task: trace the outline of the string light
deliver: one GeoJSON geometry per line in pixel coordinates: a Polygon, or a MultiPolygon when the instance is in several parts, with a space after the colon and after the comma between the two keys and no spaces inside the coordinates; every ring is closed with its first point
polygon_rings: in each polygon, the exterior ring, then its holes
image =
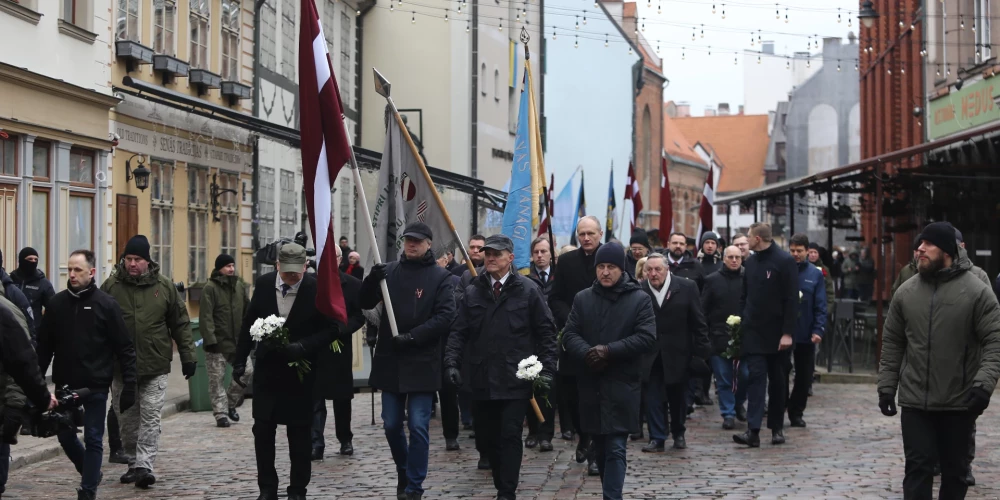
{"type": "Polygon", "coordinates": [[[940,77],[941,75],[940,64],[936,69],[936,76],[940,77]]]}
{"type": "Polygon", "coordinates": [[[574,48],[578,48],[579,47],[578,40],[578,35],[574,35],[576,39],[575,40],[574,44],[574,48]]]}
{"type": "Polygon", "coordinates": [[[557,28],[553,27],[552,39],[555,40],[557,39],[556,30],[556,29],[557,28]]]}
{"type": "Polygon", "coordinates": [[[963,31],[965,27],[964,20],[964,16],[960,16],[960,29],[963,29],[963,31]]]}
{"type": "Polygon", "coordinates": [[[656,51],[657,55],[661,54],[660,53],[660,45],[658,40],[656,51]]]}
{"type": "Polygon", "coordinates": [[[901,62],[901,66],[900,71],[901,74],[905,74],[906,70],[905,69],[905,62],[901,62]]]}
{"type": "Polygon", "coordinates": [[[448,9],[445,9],[444,23],[449,21],[449,18],[448,9]]]}
{"type": "Polygon", "coordinates": [[[753,34],[751,34],[751,38],[750,45],[753,47],[755,43],[755,40],[753,34]]]}
{"type": "Polygon", "coordinates": [[[976,30],[976,22],[974,18],[971,29],[974,33],[976,30]]]}
{"type": "Polygon", "coordinates": [[[460,14],[461,14],[462,10],[461,12],[462,7],[462,3],[460,2],[457,9],[457,13],[460,14]]]}
{"type": "Polygon", "coordinates": [[[609,46],[609,41],[608,36],[606,33],[606,38],[604,46],[607,47],[609,46]]]}
{"type": "Polygon", "coordinates": [[[914,22],[911,21],[909,28],[911,31],[915,29],[915,27],[914,22]]]}
{"type": "Polygon", "coordinates": [[[628,54],[631,55],[633,54],[632,48],[630,44],[629,47],[628,54]]]}
{"type": "Polygon", "coordinates": [[[701,25],[700,36],[702,38],[704,38],[704,24],[701,25]]]}
{"type": "Polygon", "coordinates": [[[586,10],[584,10],[583,13],[583,25],[587,25],[586,10]]]}
{"type": "Polygon", "coordinates": [[[645,23],[643,20],[642,25],[641,29],[643,33],[644,31],[645,33],[645,23]]]}
{"type": "Polygon", "coordinates": [[[721,19],[725,19],[726,18],[725,9],[725,4],[722,4],[721,19]]]}
{"type": "Polygon", "coordinates": [[[686,48],[684,47],[682,47],[682,61],[686,59],[686,48]]]}
{"type": "Polygon", "coordinates": [[[891,67],[887,67],[887,73],[888,75],[892,75],[892,71],[891,67]]]}
{"type": "Polygon", "coordinates": [[[841,70],[841,64],[839,58],[838,60],[837,67],[837,71],[840,72],[841,70]]]}
{"type": "Polygon", "coordinates": [[[737,65],[738,65],[737,55],[738,54],[734,53],[734,66],[737,65]]]}
{"type": "Polygon", "coordinates": [[[856,61],[854,64],[854,70],[857,71],[858,71],[859,67],[858,69],[858,64],[856,61]]]}
{"type": "Polygon", "coordinates": [[[657,12],[657,14],[661,14],[662,13],[661,4],[662,3],[658,3],[657,12]]]}
{"type": "Polygon", "coordinates": [[[852,14],[850,10],[847,17],[848,21],[847,25],[849,29],[851,26],[852,28],[852,14]]]}
{"type": "Polygon", "coordinates": [[[921,57],[925,57],[927,55],[926,42],[924,42],[920,51],[920,55],[921,57]]]}
{"type": "Polygon", "coordinates": [[[806,63],[806,67],[809,68],[811,68],[811,60],[809,59],[807,59],[806,63]]]}
{"type": "Polygon", "coordinates": [[[360,16],[361,15],[361,11],[359,8],[356,12],[356,16],[360,16]]]}
{"type": "Polygon", "coordinates": [[[980,57],[981,53],[980,48],[980,44],[977,43],[976,45],[975,56],[978,59],[980,57]]]}
{"type": "Polygon", "coordinates": [[[515,21],[520,21],[520,13],[519,10],[516,14],[515,21]]]}
{"type": "Polygon", "coordinates": [[[413,11],[412,14],[411,20],[411,24],[415,24],[416,23],[415,16],[415,11],[413,11]]]}
{"type": "Polygon", "coordinates": [[[503,31],[502,18],[499,23],[498,31],[502,32],[503,31]]]}
{"type": "Polygon", "coordinates": [[[761,64],[761,57],[758,53],[757,62],[757,64],[761,64]]]}
{"type": "Polygon", "coordinates": [[[595,0],[594,4],[594,8],[597,9],[599,8],[599,5],[597,0],[595,0]]]}
{"type": "Polygon", "coordinates": [[[712,14],[715,14],[716,12],[716,6],[714,2],[713,1],[712,10],[712,14]]]}
{"type": "Polygon", "coordinates": [[[789,69],[790,71],[790,59],[789,61],[786,57],[786,69],[789,69]]]}
{"type": "Polygon", "coordinates": [[[391,12],[394,11],[394,5],[391,1],[390,3],[390,10],[391,12]]]}
{"type": "Polygon", "coordinates": [[[470,23],[468,20],[467,23],[466,30],[465,30],[467,34],[470,33],[470,23]]]}
{"type": "Polygon", "coordinates": [[[709,46],[708,49],[708,56],[711,56],[711,46],[709,46]]]}
{"type": "Polygon", "coordinates": [[[819,47],[819,36],[817,35],[813,35],[815,36],[814,47],[818,49],[819,47]]]}
{"type": "Polygon", "coordinates": [[[842,9],[838,8],[837,21],[838,24],[841,23],[842,20],[840,10],[842,9]]]}
{"type": "Polygon", "coordinates": [[[576,16],[575,27],[576,30],[579,30],[579,16],[576,16]]]}
{"type": "Polygon", "coordinates": [[[787,25],[789,22],[788,8],[786,6],[785,13],[785,19],[784,21],[787,25]]]}
{"type": "Polygon", "coordinates": [[[692,41],[695,41],[696,39],[696,27],[692,27],[692,41]]]}
{"type": "Polygon", "coordinates": [[[776,9],[776,20],[780,20],[780,13],[779,4],[777,3],[775,3],[776,9]]]}
{"type": "Polygon", "coordinates": [[[899,23],[899,27],[900,29],[904,28],[904,23],[902,19],[900,19],[899,23]]]}

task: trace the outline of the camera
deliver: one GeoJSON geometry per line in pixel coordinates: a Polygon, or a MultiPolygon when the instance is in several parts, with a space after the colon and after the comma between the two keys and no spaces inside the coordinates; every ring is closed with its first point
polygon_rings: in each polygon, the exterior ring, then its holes
{"type": "Polygon", "coordinates": [[[56,407],[49,411],[38,413],[33,422],[32,436],[44,438],[56,436],[61,429],[74,429],[81,424],[82,416],[79,411],[81,399],[90,395],[91,391],[87,388],[72,390],[65,385],[55,391],[57,402],[56,407]]]}

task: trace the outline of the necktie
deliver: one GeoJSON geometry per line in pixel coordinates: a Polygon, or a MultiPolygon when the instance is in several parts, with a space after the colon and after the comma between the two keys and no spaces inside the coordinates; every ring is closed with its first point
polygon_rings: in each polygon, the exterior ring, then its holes
{"type": "Polygon", "coordinates": [[[546,271],[542,271],[540,274],[540,278],[543,283],[546,283],[547,281],[547,273],[546,271]]]}
{"type": "Polygon", "coordinates": [[[282,283],[281,288],[282,297],[286,296],[291,287],[289,285],[282,283]]]}
{"type": "Polygon", "coordinates": [[[500,281],[495,281],[493,286],[493,290],[494,298],[497,299],[499,298],[501,292],[502,284],[500,281]]]}

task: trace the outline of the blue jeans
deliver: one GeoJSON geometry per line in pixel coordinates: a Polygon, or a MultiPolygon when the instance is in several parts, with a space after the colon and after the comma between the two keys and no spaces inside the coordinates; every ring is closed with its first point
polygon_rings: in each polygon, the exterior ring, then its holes
{"type": "Polygon", "coordinates": [[[87,492],[96,492],[100,481],[103,453],[103,441],[107,408],[108,394],[98,392],[81,399],[81,405],[84,411],[83,424],[83,434],[86,448],[77,437],[75,429],[64,429],[59,431],[58,439],[67,457],[71,460],[82,477],[80,487],[87,492]]]}
{"type": "Polygon", "coordinates": [[[737,405],[743,405],[747,398],[747,386],[749,375],[748,363],[739,360],[739,375],[736,381],[736,392],[733,391],[734,360],[726,359],[719,356],[712,356],[710,360],[715,377],[720,410],[722,418],[735,416],[735,409],[737,405]]]}
{"type": "Polygon", "coordinates": [[[382,391],[382,419],[385,433],[397,471],[405,471],[408,481],[406,493],[423,493],[422,482],[427,476],[429,444],[429,422],[434,393],[415,393],[401,394],[382,391]],[[408,445],[404,427],[404,406],[407,410],[410,439],[408,445]]]}
{"type": "Polygon", "coordinates": [[[602,483],[603,496],[604,500],[622,500],[623,487],[626,475],[627,461],[626,452],[627,448],[628,434],[620,434],[594,435],[592,441],[602,483]]]}

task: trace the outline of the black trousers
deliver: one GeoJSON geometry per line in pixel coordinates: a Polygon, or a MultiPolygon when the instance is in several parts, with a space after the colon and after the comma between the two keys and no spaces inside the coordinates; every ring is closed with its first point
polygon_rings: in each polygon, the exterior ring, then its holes
{"type": "Polygon", "coordinates": [[[438,392],[439,397],[443,435],[445,439],[458,439],[459,430],[460,416],[458,398],[458,389],[451,385],[449,381],[442,382],[442,389],[438,392]]]}
{"type": "MultiPolygon", "coordinates": [[[[807,405],[808,395],[815,369],[815,345],[811,343],[807,344],[796,343],[789,355],[793,358],[795,372],[794,387],[788,397],[787,406],[787,411],[790,418],[802,417],[807,405]]],[[[786,365],[786,375],[785,379],[787,382],[790,372],[790,365],[786,365]]]]}
{"type": "Polygon", "coordinates": [[[554,386],[548,395],[548,405],[545,399],[536,397],[536,401],[546,422],[539,423],[536,415],[529,402],[527,409],[527,419],[529,432],[529,436],[534,436],[538,441],[545,440],[551,441],[554,436],[555,428],[554,423],[558,398],[557,390],[554,386]]]}
{"type": "Polygon", "coordinates": [[[560,376],[556,377],[554,386],[555,390],[555,395],[550,397],[557,409],[559,418],[561,432],[571,431],[575,432],[576,428],[573,422],[570,405],[566,403],[564,394],[566,382],[564,379],[572,379],[575,386],[575,377],[560,376]]]}
{"type": "Polygon", "coordinates": [[[589,437],[585,433],[581,432],[580,418],[579,399],[577,380],[576,376],[563,375],[559,375],[559,404],[560,408],[564,408],[569,417],[568,421],[572,423],[572,427],[577,433],[581,442],[589,447],[589,437]]]}
{"type": "Polygon", "coordinates": [[[901,414],[901,424],[905,458],[905,476],[903,482],[904,496],[905,500],[931,500],[933,493],[933,471],[935,464],[940,463],[941,471],[941,485],[938,498],[942,500],[964,499],[968,489],[965,479],[968,463],[970,436],[976,417],[968,412],[932,412],[903,407],[901,414]]]}
{"type": "Polygon", "coordinates": [[[493,481],[499,495],[515,498],[523,452],[522,435],[522,426],[526,410],[530,405],[527,400],[487,400],[489,401],[473,401],[473,417],[476,436],[476,445],[478,450],[489,458],[492,468],[493,481]]]}
{"type": "Polygon", "coordinates": [[[749,375],[747,387],[748,406],[747,410],[748,422],[748,429],[759,431],[763,422],[765,398],[767,393],[767,428],[774,430],[783,430],[787,394],[786,377],[786,366],[787,355],[783,352],[776,353],[747,355],[740,361],[747,364],[749,375]]]}
{"type": "Polygon", "coordinates": [[[117,415],[115,412],[110,400],[109,399],[108,406],[107,423],[106,421],[110,453],[113,453],[123,448],[119,424],[117,415]]]}
{"type": "MultiPolygon", "coordinates": [[[[353,435],[351,428],[352,399],[337,399],[332,401],[336,437],[341,444],[352,441],[353,435]]],[[[312,449],[325,450],[325,442],[324,433],[328,414],[325,399],[319,399],[314,402],[313,424],[311,430],[311,442],[312,449]]]]}
{"type": "MultiPolygon", "coordinates": [[[[306,495],[306,490],[311,478],[311,454],[310,443],[311,425],[301,425],[299,426],[286,426],[290,460],[290,482],[286,493],[293,494],[306,495]]],[[[253,426],[254,439],[258,476],[258,485],[261,492],[269,492],[276,495],[278,488],[278,478],[274,463],[276,454],[275,441],[277,424],[270,421],[256,419],[253,426]]]]}

